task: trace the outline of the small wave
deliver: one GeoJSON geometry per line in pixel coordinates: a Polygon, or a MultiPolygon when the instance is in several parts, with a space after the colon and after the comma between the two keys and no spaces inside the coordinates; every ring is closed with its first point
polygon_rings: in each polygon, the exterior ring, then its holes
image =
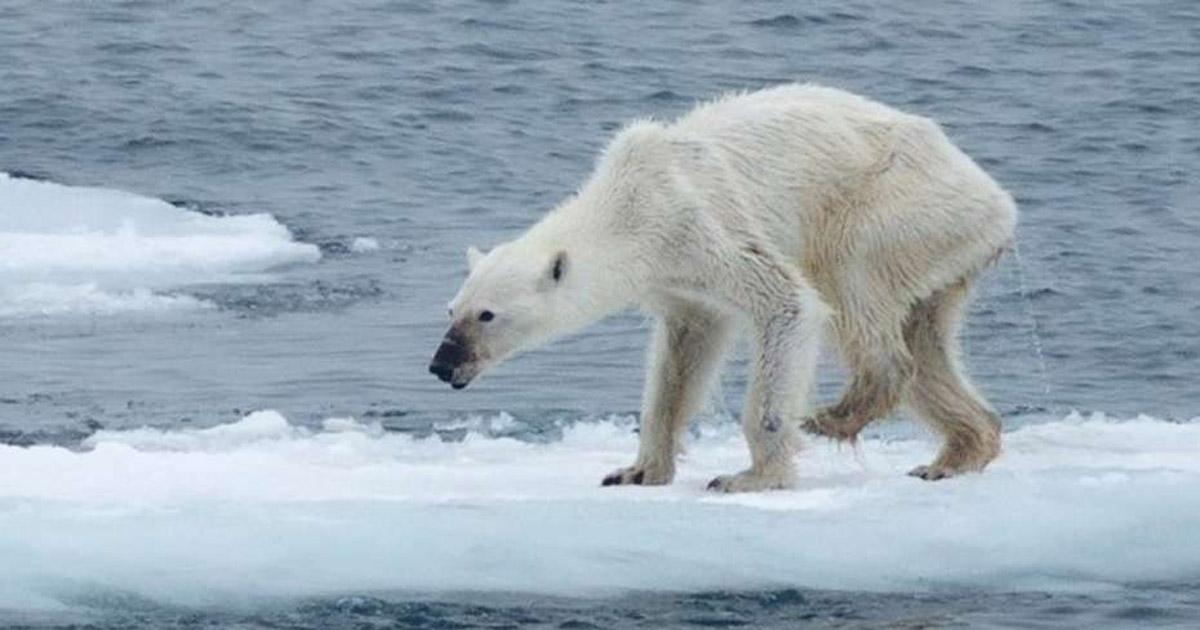
{"type": "Polygon", "coordinates": [[[263,317],[274,316],[282,313],[326,311],[344,308],[361,301],[378,297],[384,293],[377,279],[361,277],[346,277],[335,283],[319,280],[307,282],[265,282],[257,284],[232,284],[212,286],[192,286],[190,292],[205,303],[236,313],[242,317],[263,317]]]}
{"type": "Polygon", "coordinates": [[[1,173],[0,174],[4,174],[13,179],[20,179],[36,181],[48,181],[47,177],[27,171],[14,169],[1,173]]]}
{"type": "Polygon", "coordinates": [[[159,148],[176,144],[175,140],[154,136],[145,135],[128,139],[122,146],[126,149],[135,150],[159,148]]]}
{"type": "Polygon", "coordinates": [[[684,96],[678,93],[668,89],[662,89],[654,92],[645,97],[645,101],[672,102],[677,102],[686,100],[684,96]]]}
{"type": "Polygon", "coordinates": [[[1123,420],[1077,414],[1007,432],[1004,455],[986,472],[932,484],[905,477],[904,470],[933,456],[934,444],[923,440],[866,438],[854,450],[812,440],[797,459],[798,485],[794,491],[716,497],[703,489],[709,477],[745,466],[745,446],[733,424],[707,428],[688,439],[688,452],[671,487],[600,488],[600,476],[630,461],[638,445],[631,418],[571,424],[551,443],[512,439],[516,421],[506,415],[462,421],[460,438],[421,438],[385,431],[378,423],[330,418],[319,428],[298,427],[276,412],[263,410],[234,423],[203,429],[97,431],[77,450],[48,446],[0,448],[0,549],[10,561],[0,564],[0,609],[69,605],[84,590],[119,593],[172,606],[369,592],[491,591],[575,595],[630,589],[669,590],[807,588],[888,591],[945,587],[1070,589],[1200,577],[1200,548],[1194,544],[1200,511],[1200,417],[1184,424],[1145,417],[1123,420]]]}
{"type": "Polygon", "coordinates": [[[556,58],[556,53],[547,48],[536,48],[529,46],[499,46],[483,43],[472,43],[456,47],[455,51],[466,55],[477,56],[502,62],[517,62],[542,61],[556,58]]]}
{"type": "Polygon", "coordinates": [[[377,251],[381,248],[380,242],[372,237],[354,237],[352,238],[342,238],[319,241],[315,243],[323,255],[330,256],[342,256],[352,254],[359,254],[377,251]]]}
{"type": "Polygon", "coordinates": [[[994,74],[994,70],[981,66],[968,64],[956,67],[950,71],[951,75],[971,77],[985,77],[994,74]]]}
{"type": "Polygon", "coordinates": [[[6,253],[0,261],[0,316],[79,314],[105,314],[133,311],[157,311],[204,307],[206,302],[171,290],[194,283],[237,282],[284,265],[316,261],[321,255],[315,246],[294,241],[287,228],[267,214],[226,216],[199,212],[158,199],[110,189],[70,186],[0,173],[0,249],[6,253]]]}
{"type": "Polygon", "coordinates": [[[748,23],[755,27],[779,29],[794,29],[809,25],[824,25],[836,22],[851,22],[860,21],[864,19],[861,15],[840,11],[836,11],[825,15],[811,14],[807,15],[781,14],[771,17],[752,20],[748,23]]]}
{"type": "Polygon", "coordinates": [[[752,20],[750,24],[757,27],[794,28],[803,25],[804,21],[795,15],[789,14],[781,14],[776,16],[768,18],[763,18],[752,20]]]}

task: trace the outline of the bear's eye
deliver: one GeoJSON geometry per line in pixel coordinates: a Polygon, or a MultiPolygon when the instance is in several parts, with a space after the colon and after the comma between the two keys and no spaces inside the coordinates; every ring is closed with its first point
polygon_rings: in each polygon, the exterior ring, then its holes
{"type": "Polygon", "coordinates": [[[489,310],[483,310],[479,315],[479,320],[485,322],[489,322],[493,320],[495,316],[493,312],[489,310]]]}

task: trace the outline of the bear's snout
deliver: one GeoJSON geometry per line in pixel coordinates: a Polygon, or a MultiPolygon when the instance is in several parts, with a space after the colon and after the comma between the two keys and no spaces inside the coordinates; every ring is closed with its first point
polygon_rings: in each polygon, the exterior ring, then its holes
{"type": "Polygon", "coordinates": [[[453,368],[441,363],[434,361],[429,367],[429,371],[438,377],[442,382],[449,382],[452,380],[453,372],[453,368]]]}
{"type": "Polygon", "coordinates": [[[469,353],[460,336],[452,329],[443,339],[436,351],[428,370],[442,381],[450,384],[456,389],[460,389],[466,386],[468,381],[455,381],[455,373],[458,368],[469,359],[469,353]]]}

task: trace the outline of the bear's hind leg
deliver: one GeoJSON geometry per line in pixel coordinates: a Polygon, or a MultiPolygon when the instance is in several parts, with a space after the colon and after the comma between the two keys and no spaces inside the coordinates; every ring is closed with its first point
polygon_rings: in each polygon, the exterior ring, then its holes
{"type": "Polygon", "coordinates": [[[900,308],[887,308],[891,305],[875,304],[869,309],[864,306],[842,305],[834,322],[840,347],[851,374],[850,380],[838,402],[818,411],[802,423],[802,428],[807,432],[843,441],[854,441],[861,430],[871,422],[890,414],[901,400],[914,372],[913,358],[904,340],[903,331],[904,314],[900,308]]]}
{"type": "Polygon", "coordinates": [[[905,339],[916,360],[916,372],[907,397],[910,406],[920,418],[944,438],[943,446],[932,463],[915,468],[908,474],[927,480],[938,480],[964,472],[981,470],[1000,453],[1000,418],[977,393],[966,378],[957,358],[957,333],[964,313],[970,286],[965,280],[935,293],[915,306],[905,327],[905,339]]]}
{"type": "Polygon", "coordinates": [[[601,485],[665,485],[672,481],[675,470],[675,457],[681,432],[689,418],[698,410],[711,385],[730,340],[733,326],[728,316],[695,306],[677,305],[656,324],[650,351],[640,420],[639,451],[635,464],[619,469],[604,477],[601,485]]]}

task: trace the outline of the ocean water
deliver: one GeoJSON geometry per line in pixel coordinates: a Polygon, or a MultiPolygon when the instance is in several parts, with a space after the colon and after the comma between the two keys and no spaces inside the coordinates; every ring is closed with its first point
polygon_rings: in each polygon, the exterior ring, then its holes
{"type": "MultiPolygon", "coordinates": [[[[57,3],[11,0],[0,5],[0,542],[0,624],[40,626],[434,627],[1195,627],[1200,613],[1200,256],[1200,8],[1194,2],[812,3],[287,2],[57,3]],[[1022,210],[1018,247],[981,282],[964,339],[971,374],[1005,417],[1006,453],[987,474],[925,485],[901,474],[929,457],[935,443],[905,420],[876,424],[856,449],[813,442],[801,457],[797,491],[721,498],[702,492],[707,478],[745,465],[735,418],[744,388],[744,361],[736,356],[693,432],[677,483],[668,488],[599,489],[600,477],[632,459],[647,321],[633,312],[511,361],[460,393],[425,372],[472,244],[487,247],[517,233],[579,185],[612,131],[635,116],[673,117],[719,92],[809,80],[856,91],[932,118],[1014,194],[1022,210]]],[[[825,358],[817,398],[835,397],[842,374],[825,358]]]]}

